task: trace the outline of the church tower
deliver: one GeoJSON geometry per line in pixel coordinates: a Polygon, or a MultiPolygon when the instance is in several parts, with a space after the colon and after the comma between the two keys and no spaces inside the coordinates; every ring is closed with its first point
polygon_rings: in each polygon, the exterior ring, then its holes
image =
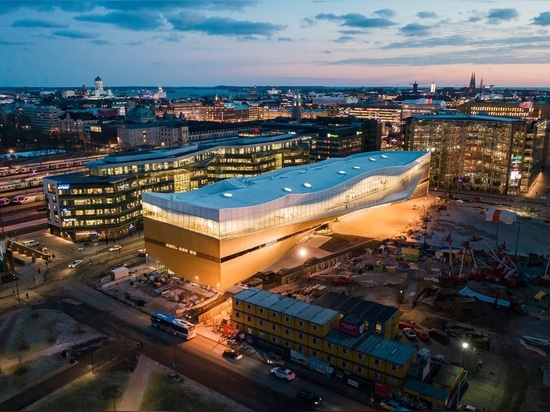
{"type": "Polygon", "coordinates": [[[470,94],[475,94],[476,90],[476,84],[475,77],[475,73],[472,73],[468,90],[470,94]]]}

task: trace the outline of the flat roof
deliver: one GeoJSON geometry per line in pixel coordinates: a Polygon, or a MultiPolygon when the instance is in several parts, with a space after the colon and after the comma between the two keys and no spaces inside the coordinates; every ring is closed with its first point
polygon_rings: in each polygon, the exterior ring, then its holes
{"type": "Polygon", "coordinates": [[[380,323],[385,323],[399,312],[397,308],[366,300],[361,298],[345,295],[332,291],[328,291],[321,296],[313,301],[314,304],[336,310],[341,313],[347,315],[351,315],[370,322],[374,321],[380,323]]]}
{"type": "Polygon", "coordinates": [[[421,114],[408,116],[415,119],[424,120],[453,120],[462,121],[466,120],[473,121],[489,121],[503,123],[512,123],[516,122],[521,121],[521,119],[510,117],[506,117],[483,115],[474,115],[459,113],[445,113],[441,114],[421,114]]]}
{"type": "Polygon", "coordinates": [[[406,392],[408,391],[414,394],[419,394],[429,398],[437,400],[441,405],[446,405],[450,395],[449,391],[443,388],[437,387],[416,379],[408,378],[403,386],[403,390],[406,392]]]}
{"type": "Polygon", "coordinates": [[[328,190],[336,186],[362,176],[372,174],[387,168],[405,166],[418,161],[429,152],[422,151],[378,151],[357,154],[342,158],[333,158],[309,165],[288,167],[256,176],[244,178],[229,178],[195,190],[174,194],[168,194],[149,192],[143,193],[143,201],[168,206],[164,201],[185,204],[194,207],[217,210],[249,207],[267,203],[286,197],[308,195],[328,190]]]}
{"type": "Polygon", "coordinates": [[[339,315],[339,312],[312,304],[294,299],[283,295],[252,287],[236,294],[233,298],[275,311],[320,325],[324,325],[335,317],[339,315]]]}
{"type": "Polygon", "coordinates": [[[43,181],[50,181],[58,183],[69,184],[80,184],[84,185],[105,184],[111,184],[120,181],[127,181],[127,175],[111,176],[102,176],[88,175],[87,172],[73,172],[75,173],[57,174],[43,177],[43,181]]]}
{"type": "Polygon", "coordinates": [[[171,158],[185,155],[198,150],[197,146],[193,145],[191,146],[187,146],[167,148],[154,149],[139,151],[122,152],[106,156],[101,159],[87,163],[87,167],[95,167],[118,164],[131,163],[139,161],[163,160],[167,161],[171,158]]]}

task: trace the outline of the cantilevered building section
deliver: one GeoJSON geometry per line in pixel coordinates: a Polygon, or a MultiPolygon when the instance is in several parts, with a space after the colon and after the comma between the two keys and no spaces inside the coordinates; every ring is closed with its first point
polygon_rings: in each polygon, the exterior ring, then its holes
{"type": "Polygon", "coordinates": [[[143,205],[145,241],[148,252],[157,259],[162,266],[184,279],[223,290],[247,278],[268,266],[291,248],[298,241],[323,224],[349,213],[382,204],[407,199],[417,193],[426,194],[430,156],[430,152],[367,152],[344,158],[331,159],[311,165],[291,167],[253,177],[227,179],[191,192],[172,194],[144,192],[142,196],[143,205]]]}

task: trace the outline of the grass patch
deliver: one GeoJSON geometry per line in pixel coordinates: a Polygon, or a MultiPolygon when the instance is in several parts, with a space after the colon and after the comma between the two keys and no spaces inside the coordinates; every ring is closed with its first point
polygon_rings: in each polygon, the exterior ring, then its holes
{"type": "Polygon", "coordinates": [[[56,356],[39,357],[27,362],[23,360],[20,365],[19,360],[8,368],[2,367],[2,374],[0,374],[0,399],[6,399],[20,392],[30,384],[42,380],[47,376],[66,367],[68,363],[67,359],[63,359],[56,356]]]}
{"type": "Polygon", "coordinates": [[[122,398],[121,391],[126,386],[131,374],[125,371],[116,371],[107,373],[95,374],[89,373],[67,385],[54,393],[29,406],[26,410],[37,411],[73,411],[77,410],[98,411],[107,411],[114,410],[113,397],[117,410],[122,398]]]}
{"type": "Polygon", "coordinates": [[[147,388],[144,393],[142,402],[140,406],[140,411],[235,411],[237,409],[222,401],[213,399],[190,388],[186,385],[185,380],[176,382],[171,379],[168,373],[155,373],[150,376],[147,388]]]}
{"type": "Polygon", "coordinates": [[[62,312],[55,310],[41,309],[39,310],[28,310],[24,311],[20,314],[8,340],[8,346],[4,357],[7,359],[13,359],[18,357],[22,351],[25,355],[47,349],[52,346],[72,341],[76,335],[82,335],[88,332],[93,332],[93,329],[81,324],[62,312]]]}

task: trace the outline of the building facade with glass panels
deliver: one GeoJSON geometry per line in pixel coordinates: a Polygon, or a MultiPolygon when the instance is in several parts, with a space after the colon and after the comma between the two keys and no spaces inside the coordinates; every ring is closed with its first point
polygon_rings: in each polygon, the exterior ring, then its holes
{"type": "Polygon", "coordinates": [[[533,148],[539,144],[533,140],[533,135],[527,133],[528,124],[522,119],[475,115],[453,114],[442,114],[438,115],[416,115],[404,119],[402,127],[404,150],[424,150],[432,152],[431,170],[430,174],[432,187],[437,190],[467,190],[508,194],[516,194],[528,191],[537,159],[533,158],[533,148]]]}
{"type": "Polygon", "coordinates": [[[310,154],[309,139],[292,134],[272,134],[268,135],[234,139],[229,145],[217,145],[201,149],[197,146],[193,146],[117,153],[87,164],[88,173],[77,173],[44,177],[44,189],[48,210],[48,221],[50,232],[74,241],[115,240],[141,231],[142,225],[141,197],[143,192],[177,193],[191,191],[229,177],[254,175],[288,166],[308,164],[310,154]]]}
{"type": "Polygon", "coordinates": [[[225,289],[263,269],[286,252],[298,241],[323,224],[349,213],[382,204],[407,199],[417,193],[426,194],[429,177],[430,152],[372,152],[358,154],[344,158],[336,158],[309,165],[285,168],[253,177],[227,179],[191,192],[175,194],[143,193],[144,231],[147,250],[163,267],[181,278],[205,285],[225,289]]]}

